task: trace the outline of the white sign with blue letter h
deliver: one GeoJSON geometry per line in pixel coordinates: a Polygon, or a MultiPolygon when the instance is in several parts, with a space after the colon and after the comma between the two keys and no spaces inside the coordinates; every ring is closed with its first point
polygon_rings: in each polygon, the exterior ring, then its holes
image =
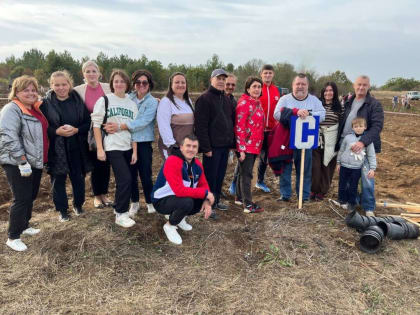
{"type": "Polygon", "coordinates": [[[293,149],[314,149],[318,147],[319,121],[319,116],[307,116],[304,120],[297,116],[292,116],[291,119],[290,138],[290,142],[289,146],[293,149]]]}

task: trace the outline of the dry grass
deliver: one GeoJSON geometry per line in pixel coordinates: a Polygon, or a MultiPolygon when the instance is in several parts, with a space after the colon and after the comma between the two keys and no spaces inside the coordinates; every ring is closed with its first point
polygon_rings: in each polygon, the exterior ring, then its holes
{"type": "MultiPolygon", "coordinates": [[[[0,245],[0,314],[258,314],[420,314],[420,274],[420,240],[388,241],[382,251],[374,255],[363,254],[357,247],[358,234],[345,226],[341,219],[328,208],[328,202],[305,204],[303,211],[297,211],[294,204],[277,203],[278,191],[268,195],[255,191],[255,198],[266,210],[263,214],[246,215],[229,199],[231,207],[217,222],[204,220],[201,215],[189,219],[194,228],[191,232],[182,232],[184,244],[178,247],[169,244],[161,229],[165,218],[155,214],[147,215],[144,206],[132,229],[118,228],[113,222],[114,216],[111,209],[93,209],[90,196],[86,204],[86,214],[67,223],[59,223],[55,211],[44,211],[52,205],[48,198],[48,178],[45,176],[32,222],[43,231],[37,236],[24,238],[30,249],[24,253],[13,252],[4,245],[0,245]]],[[[379,198],[393,194],[402,201],[420,202],[417,192],[420,187],[418,183],[408,186],[404,184],[410,176],[418,171],[419,165],[399,165],[397,171],[393,169],[399,160],[410,159],[411,154],[384,146],[385,155],[379,157],[389,160],[390,164],[381,163],[377,181],[379,198]]],[[[417,138],[403,136],[420,123],[417,119],[414,125],[404,126],[402,117],[387,117],[384,139],[403,145],[408,140],[414,150],[419,150],[417,138]]],[[[0,233],[6,236],[7,222],[7,201],[0,204],[0,233]]],[[[5,200],[6,185],[2,174],[0,199],[5,200]]],[[[277,190],[276,179],[270,175],[267,181],[273,190],[277,190]]],[[[399,213],[398,210],[379,209],[378,213],[399,213]]],[[[227,183],[231,178],[233,165],[229,165],[227,183]]],[[[336,185],[332,190],[331,198],[335,196],[336,185]]]]}
{"type": "MultiPolygon", "coordinates": [[[[420,280],[418,270],[420,241],[405,241],[390,243],[380,254],[371,256],[362,253],[354,246],[355,232],[347,228],[338,220],[329,216],[314,215],[285,208],[268,210],[263,216],[244,216],[237,208],[217,223],[205,221],[200,217],[189,219],[196,229],[184,237],[183,247],[170,246],[161,231],[164,218],[143,214],[135,228],[127,230],[114,226],[111,211],[90,210],[84,217],[77,218],[66,224],[58,224],[54,212],[37,213],[34,223],[43,229],[39,236],[25,238],[30,248],[26,253],[13,253],[3,245],[0,252],[1,280],[0,301],[2,314],[47,313],[62,314],[69,313],[179,313],[192,314],[229,313],[246,314],[293,313],[360,313],[365,312],[411,314],[419,311],[418,295],[420,291],[420,280]]],[[[0,227],[3,234],[6,226],[4,222],[0,227]]]]}

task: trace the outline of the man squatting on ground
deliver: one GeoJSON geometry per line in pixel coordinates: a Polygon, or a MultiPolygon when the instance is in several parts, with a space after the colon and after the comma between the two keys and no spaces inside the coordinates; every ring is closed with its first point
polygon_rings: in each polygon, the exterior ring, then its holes
{"type": "Polygon", "coordinates": [[[202,164],[195,157],[198,152],[199,141],[195,135],[187,135],[181,142],[179,150],[175,149],[165,162],[159,173],[153,189],[152,196],[153,204],[157,212],[165,215],[169,215],[169,220],[163,227],[165,233],[169,241],[178,245],[182,244],[182,239],[177,230],[178,227],[185,231],[191,230],[192,226],[186,222],[185,218],[189,215],[193,215],[204,210],[206,219],[210,217],[212,210],[212,206],[215,200],[205,177],[202,164]]]}
{"type": "MultiPolygon", "coordinates": [[[[381,152],[381,145],[380,134],[382,130],[384,121],[384,115],[383,108],[380,102],[370,95],[369,91],[370,87],[370,81],[369,76],[358,76],[353,85],[355,94],[347,100],[344,106],[344,114],[339,126],[338,139],[340,139],[340,143],[337,142],[336,151],[338,151],[341,142],[345,136],[352,133],[352,120],[357,117],[363,117],[366,121],[367,127],[365,131],[358,141],[351,148],[354,153],[359,154],[364,148],[373,142],[376,154],[381,152]]],[[[362,187],[362,191],[360,203],[367,215],[373,215],[375,210],[374,179],[368,177],[369,167],[367,159],[362,168],[361,181],[362,187]]]]}
{"type": "MultiPolygon", "coordinates": [[[[194,117],[194,122],[195,132],[200,143],[200,149],[203,153],[203,165],[206,177],[208,181],[210,189],[214,194],[216,199],[214,207],[220,210],[228,210],[227,206],[220,202],[221,191],[228,163],[229,150],[234,148],[234,130],[235,110],[231,101],[226,95],[224,91],[227,74],[223,69],[216,69],[211,74],[210,85],[209,89],[202,94],[196,101],[194,117]]],[[[211,216],[216,219],[215,214],[211,216]]]]}
{"type": "MultiPolygon", "coordinates": [[[[321,123],[325,118],[325,110],[320,100],[316,97],[308,93],[309,82],[307,76],[301,72],[294,79],[292,83],[292,92],[280,98],[280,99],[276,106],[274,113],[274,118],[279,121],[281,116],[287,112],[292,111],[292,115],[296,115],[303,119],[310,115],[309,110],[313,116],[318,116],[321,123]]],[[[305,153],[304,168],[303,191],[302,201],[307,201],[309,200],[311,188],[312,175],[312,150],[307,148],[305,153]]],[[[291,183],[292,163],[287,163],[284,167],[283,173],[281,174],[279,183],[281,196],[280,200],[288,202],[290,200],[292,192],[291,183]]],[[[301,154],[301,149],[295,149],[293,153],[293,157],[296,173],[296,194],[299,190],[301,154]]]]}

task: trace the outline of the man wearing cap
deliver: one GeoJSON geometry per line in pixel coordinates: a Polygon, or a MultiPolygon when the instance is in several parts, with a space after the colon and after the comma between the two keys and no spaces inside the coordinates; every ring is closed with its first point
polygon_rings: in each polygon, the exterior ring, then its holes
{"type": "Polygon", "coordinates": [[[224,92],[227,73],[222,69],[216,69],[211,73],[210,86],[197,100],[195,105],[194,122],[195,132],[199,140],[200,146],[200,151],[203,152],[203,164],[204,170],[209,186],[215,197],[214,208],[221,210],[227,210],[227,206],[220,202],[221,189],[226,171],[229,153],[229,149],[234,147],[234,122],[235,112],[233,104],[224,92]]]}

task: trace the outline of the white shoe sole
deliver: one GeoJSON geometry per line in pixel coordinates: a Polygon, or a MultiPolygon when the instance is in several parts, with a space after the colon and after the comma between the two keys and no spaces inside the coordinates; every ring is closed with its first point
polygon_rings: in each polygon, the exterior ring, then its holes
{"type": "Polygon", "coordinates": [[[179,234],[177,232],[173,233],[165,224],[163,228],[166,236],[168,240],[172,243],[177,245],[181,245],[182,243],[182,239],[179,234]],[[170,235],[176,233],[177,235],[170,235]]]}
{"type": "Polygon", "coordinates": [[[32,228],[30,231],[29,228],[25,230],[21,233],[24,235],[28,235],[32,236],[37,234],[40,233],[40,229],[36,229],[32,228]]]}
{"type": "Polygon", "coordinates": [[[27,250],[27,246],[22,242],[19,242],[22,244],[18,245],[13,241],[9,239],[8,239],[6,243],[7,246],[12,249],[19,252],[22,252],[27,250]]]}

